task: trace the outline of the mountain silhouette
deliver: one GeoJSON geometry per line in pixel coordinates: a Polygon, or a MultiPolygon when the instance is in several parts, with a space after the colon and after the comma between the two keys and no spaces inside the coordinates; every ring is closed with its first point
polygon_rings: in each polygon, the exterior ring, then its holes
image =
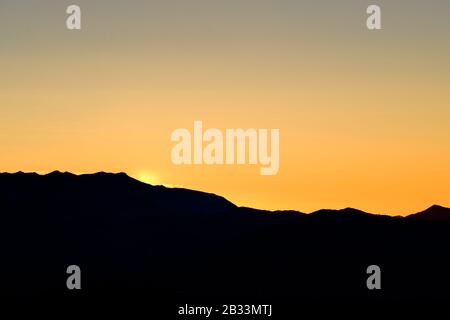
{"type": "Polygon", "coordinates": [[[443,207],[438,205],[434,205],[421,212],[408,216],[409,219],[416,219],[432,221],[450,222],[450,208],[443,207]]]}
{"type": "Polygon", "coordinates": [[[19,172],[0,174],[0,236],[2,287],[0,295],[5,299],[34,299],[66,301],[102,301],[122,303],[131,301],[135,303],[153,301],[188,303],[192,301],[211,301],[215,303],[238,300],[247,303],[278,302],[289,305],[308,304],[398,303],[414,301],[450,301],[450,209],[435,205],[422,212],[403,217],[370,214],[356,209],[321,210],[308,214],[295,211],[268,211],[236,206],[222,197],[210,193],[145,184],[122,173],[100,173],[77,175],[55,171],[46,175],[19,172]],[[71,291],[66,288],[66,268],[70,265],[79,265],[82,271],[82,291],[71,291]],[[367,267],[374,264],[380,266],[382,273],[382,290],[367,290],[367,267]]]}

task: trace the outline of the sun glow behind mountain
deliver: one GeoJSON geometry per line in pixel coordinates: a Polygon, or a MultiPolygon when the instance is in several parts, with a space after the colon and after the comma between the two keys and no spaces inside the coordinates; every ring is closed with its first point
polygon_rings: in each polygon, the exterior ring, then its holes
{"type": "Polygon", "coordinates": [[[140,172],[133,174],[130,176],[140,181],[148,184],[155,185],[161,184],[159,177],[154,173],[149,171],[140,171],[140,172]]]}

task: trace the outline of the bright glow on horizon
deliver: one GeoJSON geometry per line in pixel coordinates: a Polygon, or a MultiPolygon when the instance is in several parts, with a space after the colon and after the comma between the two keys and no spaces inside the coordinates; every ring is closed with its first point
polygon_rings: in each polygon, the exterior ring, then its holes
{"type": "Polygon", "coordinates": [[[146,183],[152,185],[161,185],[159,177],[154,173],[149,171],[139,171],[139,172],[132,174],[129,176],[144,183],[146,183]]]}

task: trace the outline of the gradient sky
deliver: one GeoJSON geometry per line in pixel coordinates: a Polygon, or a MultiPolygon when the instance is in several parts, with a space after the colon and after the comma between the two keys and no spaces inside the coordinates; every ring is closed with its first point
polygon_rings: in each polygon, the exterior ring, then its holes
{"type": "Polygon", "coordinates": [[[270,209],[296,209],[307,213],[320,208],[354,207],[375,213],[406,214],[424,209],[432,204],[450,205],[450,1],[393,1],[207,0],[115,1],[111,0],[81,1],[31,1],[0,0],[0,171],[29,171],[48,172],[56,169],[70,172],[123,171],[151,183],[177,185],[220,194],[239,205],[270,209]],[[259,176],[259,166],[174,166],[170,159],[170,133],[177,128],[192,128],[194,120],[202,120],[205,128],[279,128],[281,133],[280,172],[275,176],[259,176]],[[370,32],[365,27],[365,10],[370,3],[382,5],[383,31],[370,32]],[[66,6],[77,3],[82,9],[82,31],[70,31],[65,28],[66,6]]]}

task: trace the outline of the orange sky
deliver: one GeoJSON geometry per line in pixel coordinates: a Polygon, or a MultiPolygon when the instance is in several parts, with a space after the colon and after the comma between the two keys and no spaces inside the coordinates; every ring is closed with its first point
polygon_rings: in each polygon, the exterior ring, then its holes
{"type": "Polygon", "coordinates": [[[78,1],[84,14],[82,31],[65,30],[65,8],[71,1],[16,2],[7,0],[0,3],[0,32],[3,43],[0,52],[0,171],[70,171],[74,172],[123,171],[151,183],[175,185],[217,193],[240,205],[271,209],[296,209],[307,213],[320,208],[340,208],[349,206],[376,213],[405,214],[421,210],[433,204],[450,205],[450,43],[448,34],[450,6],[439,1],[409,1],[409,11],[404,9],[405,2],[383,2],[383,31],[370,32],[365,29],[365,1],[349,1],[343,6],[330,1],[236,1],[222,2],[194,1],[188,4],[178,1],[137,2],[129,6],[113,1],[78,1]],[[170,159],[170,133],[179,127],[192,130],[194,120],[202,120],[205,128],[280,128],[280,172],[275,176],[259,176],[259,166],[175,166],[170,159]]]}

